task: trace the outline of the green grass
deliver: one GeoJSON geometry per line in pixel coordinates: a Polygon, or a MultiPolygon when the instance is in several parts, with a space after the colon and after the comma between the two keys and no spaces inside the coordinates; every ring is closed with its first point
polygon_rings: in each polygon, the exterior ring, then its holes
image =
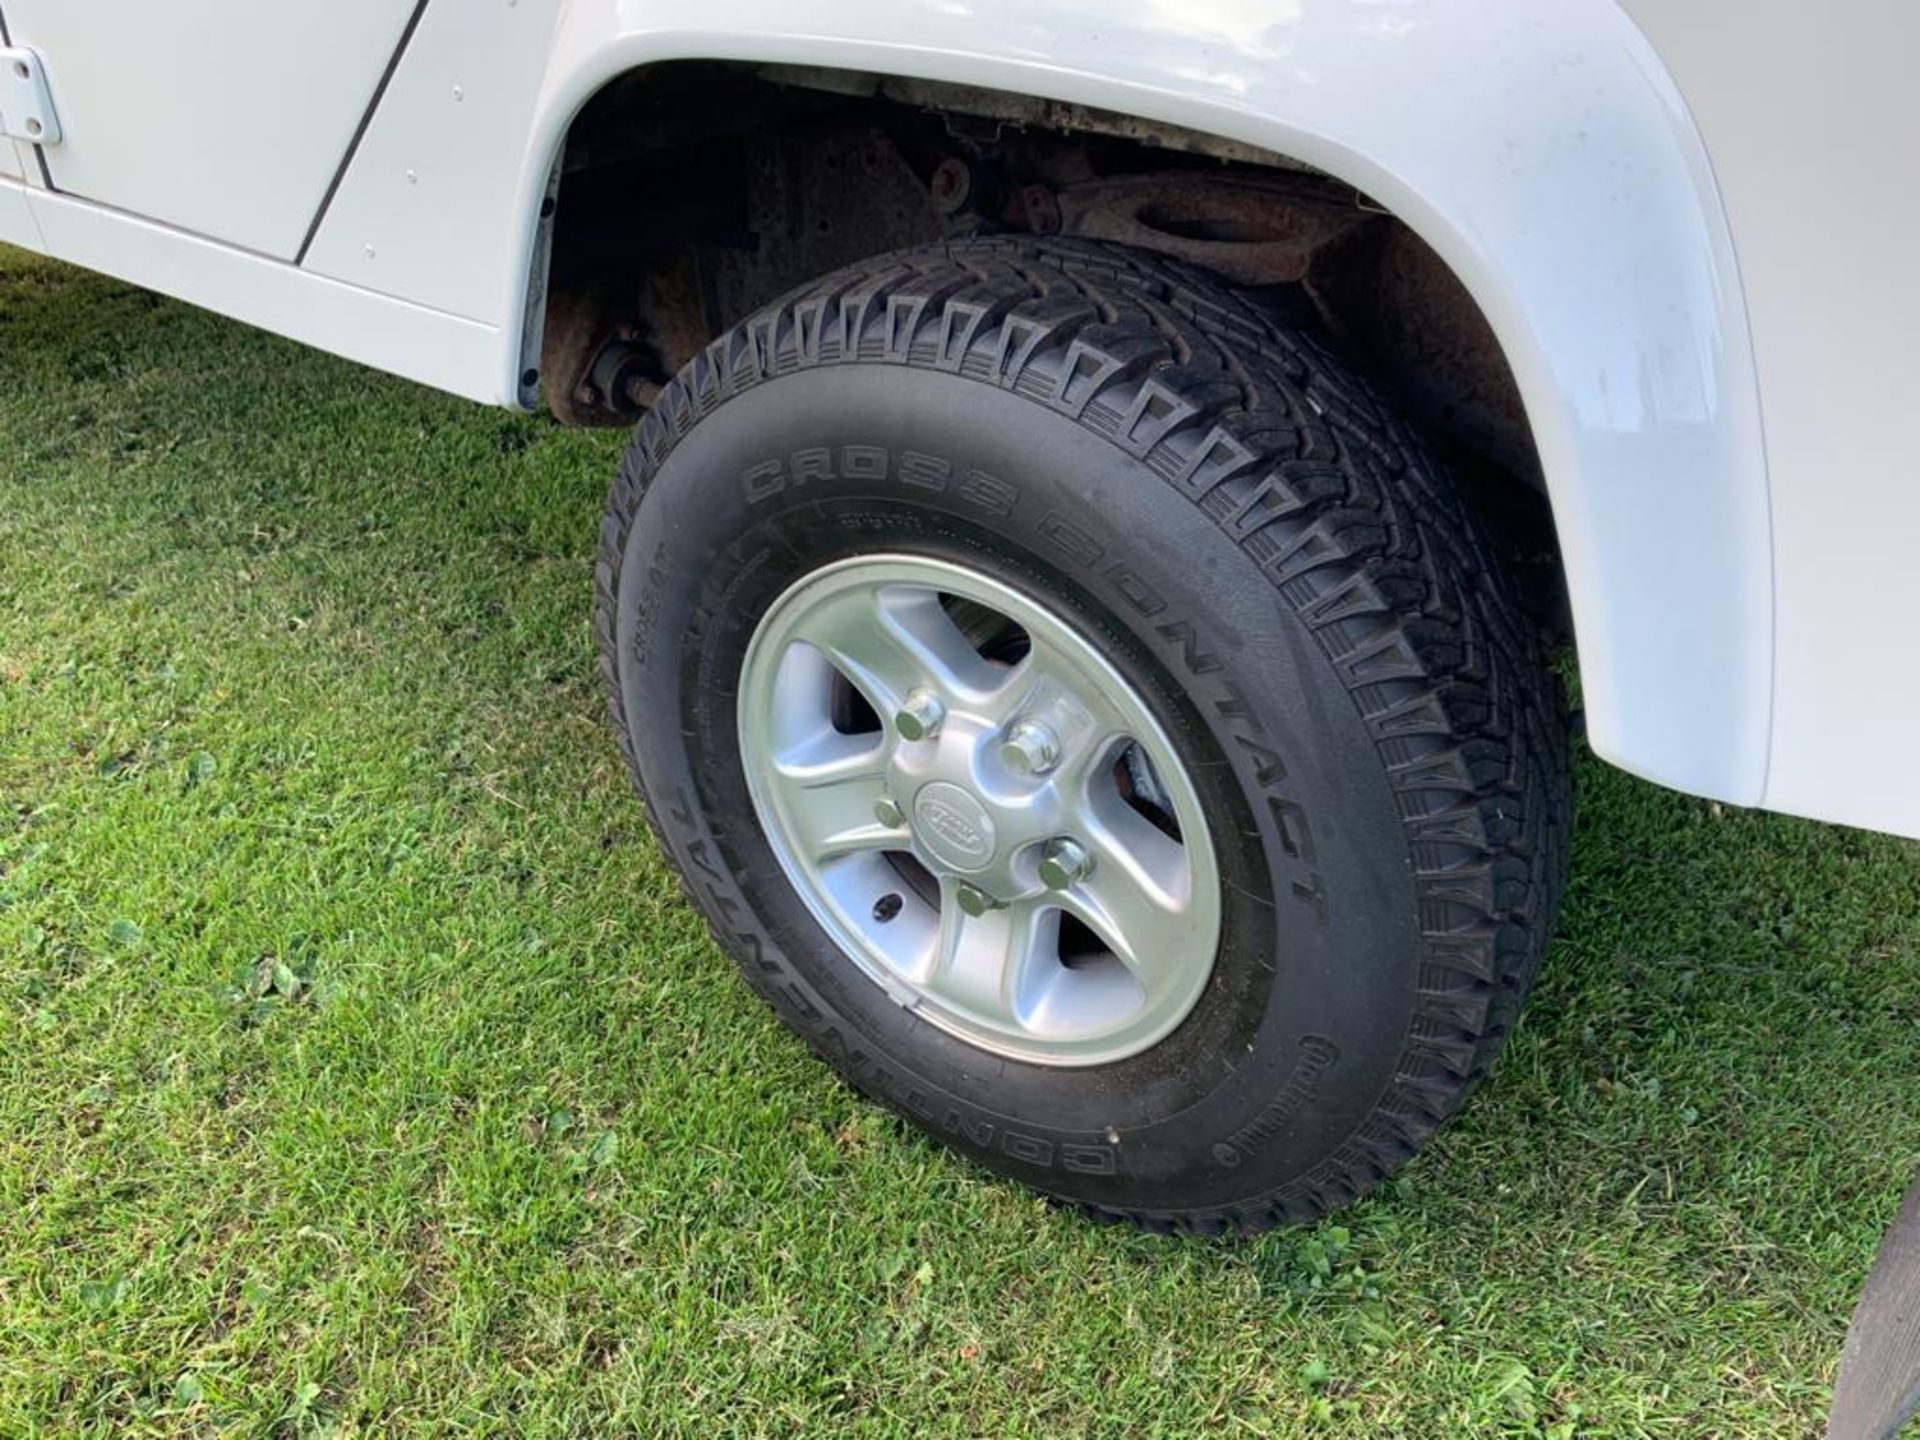
{"type": "Polygon", "coordinates": [[[1920,849],[1888,839],[1707,806],[1583,760],[1574,871],[1561,933],[1526,1021],[1470,1111],[1398,1182],[1328,1224],[1242,1243],[1172,1242],[1089,1225],[952,1158],[838,1085],[752,998],[675,893],[605,734],[589,636],[590,557],[601,494],[621,440],[471,407],[75,270],[0,251],[0,1435],[786,1435],[808,1426],[860,1435],[1806,1436],[1816,1428],[1852,1298],[1920,1151],[1920,849]]]}

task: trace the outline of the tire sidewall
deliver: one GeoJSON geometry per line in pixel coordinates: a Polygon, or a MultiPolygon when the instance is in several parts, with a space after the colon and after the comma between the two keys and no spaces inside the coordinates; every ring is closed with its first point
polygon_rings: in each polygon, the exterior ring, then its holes
{"type": "Polygon", "coordinates": [[[918,367],[848,363],[781,374],[720,402],[676,438],[651,475],[625,541],[611,619],[626,736],[653,819],[720,939],[785,1019],[854,1081],[964,1151],[1055,1193],[1114,1208],[1188,1210],[1271,1194],[1342,1154],[1394,1077],[1416,1005],[1418,934],[1411,862],[1381,755],[1332,665],[1253,555],[1192,499],[1117,443],[1038,402],[975,380],[918,367]],[[838,951],[785,879],[748,802],[734,716],[741,655],[767,604],[803,573],[854,554],[905,550],[979,567],[1071,617],[1141,688],[1186,761],[1207,812],[1225,883],[1222,956],[1194,1014],[1158,1046],[1114,1065],[1063,1069],[986,1054],[900,1007],[838,951]]]}

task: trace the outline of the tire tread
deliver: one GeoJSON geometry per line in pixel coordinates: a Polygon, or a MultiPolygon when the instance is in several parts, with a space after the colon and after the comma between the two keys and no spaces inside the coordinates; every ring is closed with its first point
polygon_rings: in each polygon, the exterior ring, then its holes
{"type": "Polygon", "coordinates": [[[618,681],[613,619],[620,564],[647,483],[690,427],[748,388],[799,369],[856,362],[936,368],[1020,393],[1066,416],[1141,461],[1203,512],[1244,551],[1319,643],[1373,737],[1402,813],[1419,904],[1420,988],[1396,1073],[1368,1119],[1336,1152],[1274,1192],[1229,1209],[1145,1211],[1075,1203],[1093,1216],[1166,1232],[1249,1232],[1337,1209],[1392,1173],[1451,1116],[1485,1075],[1518,1014],[1555,924],[1570,824],[1566,725],[1559,691],[1485,536],[1425,447],[1382,399],[1312,336],[1286,327],[1202,271],[1112,245],[988,236],[882,256],[822,278],[761,310],[689,361],[637,427],[610,488],[596,566],[596,636],[616,737],[646,801],[618,681]]]}

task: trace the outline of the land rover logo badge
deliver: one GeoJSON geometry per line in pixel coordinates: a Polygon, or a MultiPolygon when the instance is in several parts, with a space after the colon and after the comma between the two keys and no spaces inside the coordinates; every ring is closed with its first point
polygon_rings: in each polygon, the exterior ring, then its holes
{"type": "Polygon", "coordinates": [[[984,867],[993,857],[997,841],[993,821],[979,801],[960,787],[946,782],[935,782],[923,787],[914,801],[914,828],[923,845],[939,860],[957,870],[970,871],[984,867]]]}

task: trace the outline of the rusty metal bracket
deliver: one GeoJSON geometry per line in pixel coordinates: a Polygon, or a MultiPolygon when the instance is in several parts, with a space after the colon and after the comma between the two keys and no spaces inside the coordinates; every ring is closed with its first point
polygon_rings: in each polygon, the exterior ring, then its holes
{"type": "Polygon", "coordinates": [[[578,426],[627,425],[652,405],[662,386],[710,337],[714,328],[703,306],[697,261],[690,248],[642,274],[634,291],[615,286],[560,287],[548,312],[541,365],[549,408],[563,424],[578,426]]]}
{"type": "MultiPolygon", "coordinates": [[[[1211,269],[1233,283],[1252,286],[1299,282],[1316,251],[1373,217],[1351,197],[1346,200],[1284,180],[1194,172],[1173,172],[1088,181],[1061,188],[1054,196],[1058,233],[1116,242],[1163,253],[1211,269]]],[[[1029,215],[1039,207],[1022,195],[1029,215]]]]}

